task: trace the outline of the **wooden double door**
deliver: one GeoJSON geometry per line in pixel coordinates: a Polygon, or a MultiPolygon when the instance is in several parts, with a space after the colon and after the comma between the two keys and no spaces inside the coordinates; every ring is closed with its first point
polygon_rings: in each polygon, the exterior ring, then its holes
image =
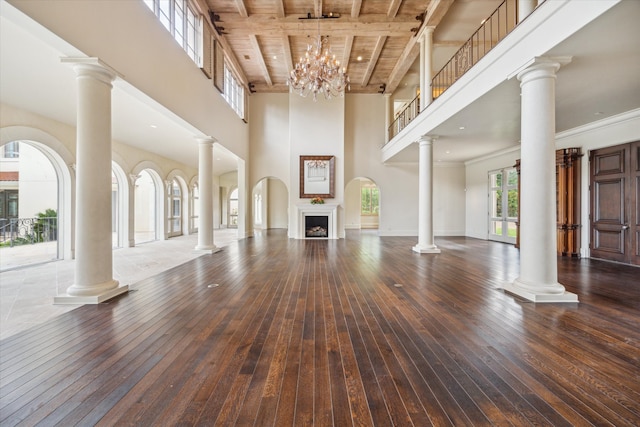
{"type": "Polygon", "coordinates": [[[591,212],[590,216],[591,238],[590,247],[591,257],[596,258],[636,265],[640,264],[640,141],[632,143],[590,151],[591,212]]]}

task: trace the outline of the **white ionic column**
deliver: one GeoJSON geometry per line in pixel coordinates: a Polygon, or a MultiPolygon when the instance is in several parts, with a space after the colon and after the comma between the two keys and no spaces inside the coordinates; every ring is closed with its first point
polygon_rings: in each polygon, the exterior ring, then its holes
{"type": "Polygon", "coordinates": [[[537,0],[518,0],[518,23],[520,22],[530,14],[531,14],[536,7],[538,2],[537,0]]]}
{"type": "Polygon", "coordinates": [[[556,178],[555,173],[555,85],[556,73],[562,65],[570,61],[566,58],[537,58],[516,75],[521,83],[521,129],[520,220],[520,276],[511,284],[505,286],[505,290],[535,302],[577,302],[577,295],[565,291],[565,287],[558,283],[557,272],[556,178]]]}
{"type": "Polygon", "coordinates": [[[433,225],[433,143],[434,137],[423,135],[419,141],[419,197],[418,201],[419,205],[418,214],[419,218],[418,235],[418,244],[413,247],[412,250],[419,253],[440,253],[440,249],[438,249],[434,242],[433,225]]]}
{"type": "Polygon", "coordinates": [[[213,171],[213,148],[214,138],[198,138],[199,150],[199,173],[198,177],[199,193],[199,214],[198,237],[198,242],[195,250],[209,253],[213,253],[219,250],[214,244],[213,223],[213,171]]]}
{"type": "Polygon", "coordinates": [[[420,111],[422,111],[433,101],[432,84],[433,73],[432,69],[433,43],[433,35],[434,27],[425,27],[424,31],[419,41],[420,45],[420,111]]]}
{"type": "Polygon", "coordinates": [[[76,73],[77,89],[76,208],[75,283],[67,289],[67,295],[55,297],[54,303],[79,304],[96,304],[128,291],[128,286],[118,286],[118,281],[113,279],[112,227],[111,148],[111,97],[112,83],[117,74],[95,58],[71,59],[64,58],[63,62],[71,63],[76,73]]]}
{"type": "Polygon", "coordinates": [[[390,134],[389,129],[393,122],[394,118],[393,119],[394,113],[394,108],[392,94],[388,93],[384,93],[385,105],[385,142],[388,142],[390,139],[390,134]]]}

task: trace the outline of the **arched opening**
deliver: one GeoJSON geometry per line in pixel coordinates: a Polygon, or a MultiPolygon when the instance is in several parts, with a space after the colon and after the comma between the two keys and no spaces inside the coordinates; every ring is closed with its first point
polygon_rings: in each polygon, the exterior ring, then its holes
{"type": "Polygon", "coordinates": [[[252,193],[252,197],[253,227],[255,231],[271,229],[288,229],[288,201],[289,197],[287,188],[283,181],[277,178],[271,177],[267,177],[260,180],[254,187],[252,193]]]}
{"type": "Polygon", "coordinates": [[[173,237],[182,235],[183,217],[184,206],[183,201],[183,191],[177,178],[173,178],[168,187],[167,202],[168,224],[168,228],[167,232],[169,237],[173,237]]]}
{"type": "Polygon", "coordinates": [[[229,193],[228,202],[228,208],[227,210],[228,214],[228,218],[227,223],[229,228],[237,228],[238,226],[239,203],[238,196],[238,188],[236,187],[229,193]]]}
{"type": "Polygon", "coordinates": [[[65,166],[60,157],[53,150],[38,142],[22,140],[15,140],[7,143],[0,147],[0,245],[2,249],[0,268],[5,269],[54,260],[64,257],[63,245],[65,241],[69,242],[70,238],[64,239],[62,232],[68,230],[59,216],[64,186],[60,182],[65,175],[70,182],[69,175],[62,172],[65,166]]]}
{"type": "Polygon", "coordinates": [[[116,248],[128,245],[128,235],[129,189],[127,179],[123,169],[116,163],[112,161],[112,246],[116,248]]]}
{"type": "Polygon", "coordinates": [[[198,232],[199,228],[199,212],[200,208],[199,191],[198,182],[192,182],[190,189],[190,213],[189,230],[189,234],[194,234],[198,232]]]}
{"type": "Polygon", "coordinates": [[[380,191],[375,182],[367,178],[359,177],[349,182],[345,188],[345,229],[379,229],[380,198],[380,191]]]}
{"type": "Polygon", "coordinates": [[[135,217],[134,221],[135,239],[136,244],[153,241],[158,239],[158,230],[157,219],[158,215],[157,208],[157,197],[158,189],[156,183],[152,175],[154,172],[148,169],[143,169],[138,175],[135,185],[135,217]]]}

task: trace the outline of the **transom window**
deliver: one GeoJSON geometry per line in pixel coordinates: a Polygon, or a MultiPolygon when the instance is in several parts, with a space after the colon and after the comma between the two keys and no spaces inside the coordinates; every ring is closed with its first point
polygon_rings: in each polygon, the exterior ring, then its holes
{"type": "Polygon", "coordinates": [[[224,89],[223,94],[224,98],[239,116],[243,119],[245,118],[244,113],[244,90],[243,85],[239,84],[232,71],[225,62],[224,73],[224,89]]]}
{"type": "Polygon", "coordinates": [[[173,36],[178,43],[198,66],[202,65],[201,45],[202,35],[202,19],[188,0],[144,0],[144,2],[154,13],[158,18],[162,24],[173,36]]]}

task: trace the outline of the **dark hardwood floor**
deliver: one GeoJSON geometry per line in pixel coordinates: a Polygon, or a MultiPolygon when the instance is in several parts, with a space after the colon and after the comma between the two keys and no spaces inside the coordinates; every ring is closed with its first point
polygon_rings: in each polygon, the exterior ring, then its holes
{"type": "Polygon", "coordinates": [[[580,304],[533,304],[504,293],[499,287],[518,276],[518,251],[509,245],[466,238],[437,238],[442,254],[421,256],[410,251],[416,238],[379,238],[372,233],[349,232],[344,240],[291,241],[283,231],[274,231],[235,243],[217,254],[203,256],[132,286],[133,292],[101,305],[80,307],[45,324],[1,341],[0,425],[144,425],[366,426],[491,425],[581,426],[594,425],[636,426],[640,424],[640,269],[585,259],[559,259],[559,281],[580,297],[580,304]]]}

